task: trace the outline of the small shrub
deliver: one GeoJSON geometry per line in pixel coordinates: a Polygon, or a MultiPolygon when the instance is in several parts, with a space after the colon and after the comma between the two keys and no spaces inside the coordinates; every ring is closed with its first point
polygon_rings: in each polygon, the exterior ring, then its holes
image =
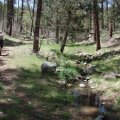
{"type": "Polygon", "coordinates": [[[77,74],[78,76],[78,73],[76,69],[74,68],[63,68],[59,73],[59,78],[63,80],[69,80],[76,77],[77,74]]]}
{"type": "Polygon", "coordinates": [[[113,109],[118,110],[120,110],[120,96],[116,101],[115,105],[114,105],[113,109]]]}
{"type": "Polygon", "coordinates": [[[2,84],[0,84],[0,91],[4,90],[3,89],[2,84]]]}
{"type": "Polygon", "coordinates": [[[62,119],[65,120],[70,120],[71,116],[72,115],[68,112],[64,112],[62,115],[62,119]]]}

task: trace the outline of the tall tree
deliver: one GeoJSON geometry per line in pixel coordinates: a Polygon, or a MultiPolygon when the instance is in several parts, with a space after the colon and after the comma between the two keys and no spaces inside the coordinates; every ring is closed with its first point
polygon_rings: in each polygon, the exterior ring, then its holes
{"type": "Polygon", "coordinates": [[[64,38],[62,42],[60,50],[62,54],[63,53],[65,45],[66,45],[68,35],[69,31],[69,27],[71,19],[71,11],[69,9],[68,14],[68,18],[67,22],[66,27],[64,38]]]}
{"type": "Polygon", "coordinates": [[[102,12],[101,21],[101,28],[104,29],[104,0],[102,0],[101,3],[101,14],[102,12]]]}
{"type": "Polygon", "coordinates": [[[33,2],[32,15],[32,20],[31,27],[30,36],[32,36],[32,33],[34,29],[34,22],[35,10],[35,6],[36,0],[33,1],[33,2]]]}
{"type": "Polygon", "coordinates": [[[109,17],[108,19],[109,14],[108,16],[109,12],[108,1],[109,0],[106,0],[106,11],[107,17],[106,15],[107,19],[107,22],[106,20],[107,24],[107,29],[109,25],[109,17]]]}
{"type": "Polygon", "coordinates": [[[22,33],[23,27],[23,22],[22,24],[23,20],[24,8],[24,0],[22,0],[21,12],[20,19],[20,33],[22,33]]]}
{"type": "Polygon", "coordinates": [[[8,0],[7,3],[7,34],[11,36],[12,34],[12,28],[14,16],[14,0],[8,0]]]}
{"type": "Polygon", "coordinates": [[[5,0],[4,0],[2,10],[3,8],[2,13],[2,30],[3,32],[5,28],[4,27],[5,15],[5,0]]]}
{"type": "Polygon", "coordinates": [[[18,3],[17,14],[17,23],[19,23],[19,0],[17,1],[18,3]]]}
{"type": "Polygon", "coordinates": [[[97,0],[93,0],[93,10],[94,24],[94,40],[96,43],[96,50],[102,49],[101,48],[100,41],[100,37],[99,24],[99,15],[98,17],[99,12],[98,8],[98,4],[97,0]]]}
{"type": "Polygon", "coordinates": [[[113,35],[113,25],[112,20],[110,20],[109,25],[109,36],[112,37],[113,35]]]}
{"type": "Polygon", "coordinates": [[[36,54],[39,50],[39,37],[40,23],[41,16],[42,6],[42,0],[38,0],[37,3],[37,7],[36,20],[35,24],[34,37],[33,46],[33,50],[36,54]]]}
{"type": "Polygon", "coordinates": [[[59,43],[59,26],[58,13],[58,6],[56,9],[57,16],[56,17],[56,43],[59,43]]]}

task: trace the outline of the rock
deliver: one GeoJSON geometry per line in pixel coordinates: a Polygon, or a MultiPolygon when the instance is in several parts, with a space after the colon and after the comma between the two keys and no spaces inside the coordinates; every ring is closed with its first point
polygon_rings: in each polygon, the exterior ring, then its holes
{"type": "Polygon", "coordinates": [[[66,83],[66,81],[58,81],[56,82],[60,85],[65,85],[66,83]]]}
{"type": "Polygon", "coordinates": [[[6,117],[5,116],[5,114],[4,113],[0,111],[0,118],[6,117]]]}
{"type": "Polygon", "coordinates": [[[47,73],[45,74],[51,73],[55,73],[56,71],[57,66],[56,63],[50,62],[44,62],[41,66],[42,73],[47,73]]]}
{"type": "Polygon", "coordinates": [[[71,87],[73,85],[71,84],[67,84],[68,87],[71,87]]]}
{"type": "Polygon", "coordinates": [[[100,115],[94,120],[103,120],[104,116],[100,115]]]}
{"type": "Polygon", "coordinates": [[[91,74],[95,72],[96,70],[96,66],[89,64],[84,67],[86,68],[83,68],[83,72],[87,75],[87,74],[91,74]]]}
{"type": "Polygon", "coordinates": [[[103,79],[108,80],[115,79],[116,77],[115,73],[111,72],[112,73],[106,73],[103,77],[103,79]]]}
{"type": "Polygon", "coordinates": [[[116,78],[120,78],[120,74],[116,74],[116,76],[115,74],[116,78]]]}
{"type": "Polygon", "coordinates": [[[83,88],[87,86],[83,83],[81,83],[80,82],[79,87],[83,88]]]}
{"type": "Polygon", "coordinates": [[[79,56],[86,56],[90,54],[87,53],[79,53],[79,56]]]}

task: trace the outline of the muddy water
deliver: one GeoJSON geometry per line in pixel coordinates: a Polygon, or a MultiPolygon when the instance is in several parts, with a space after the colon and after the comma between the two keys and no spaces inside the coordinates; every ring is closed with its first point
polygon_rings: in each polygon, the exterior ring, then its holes
{"type": "Polygon", "coordinates": [[[73,104],[74,108],[71,108],[70,113],[72,113],[73,117],[72,120],[95,120],[95,119],[100,113],[99,97],[98,94],[99,94],[96,90],[95,88],[91,88],[87,80],[87,82],[85,81],[84,83],[83,81],[81,82],[77,85],[72,88],[71,87],[68,91],[70,94],[71,92],[74,97],[74,102],[73,104]]]}

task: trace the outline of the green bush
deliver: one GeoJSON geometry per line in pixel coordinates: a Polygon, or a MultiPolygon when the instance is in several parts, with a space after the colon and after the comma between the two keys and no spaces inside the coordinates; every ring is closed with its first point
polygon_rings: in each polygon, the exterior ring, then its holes
{"type": "Polygon", "coordinates": [[[120,110],[120,96],[116,101],[115,105],[114,106],[115,111],[116,110],[120,110]]]}
{"type": "Polygon", "coordinates": [[[4,90],[3,89],[1,82],[0,85],[0,91],[4,90]]]}
{"type": "Polygon", "coordinates": [[[78,76],[78,73],[76,69],[74,68],[63,68],[59,73],[59,78],[63,80],[69,80],[76,77],[77,74],[78,76]]]}

